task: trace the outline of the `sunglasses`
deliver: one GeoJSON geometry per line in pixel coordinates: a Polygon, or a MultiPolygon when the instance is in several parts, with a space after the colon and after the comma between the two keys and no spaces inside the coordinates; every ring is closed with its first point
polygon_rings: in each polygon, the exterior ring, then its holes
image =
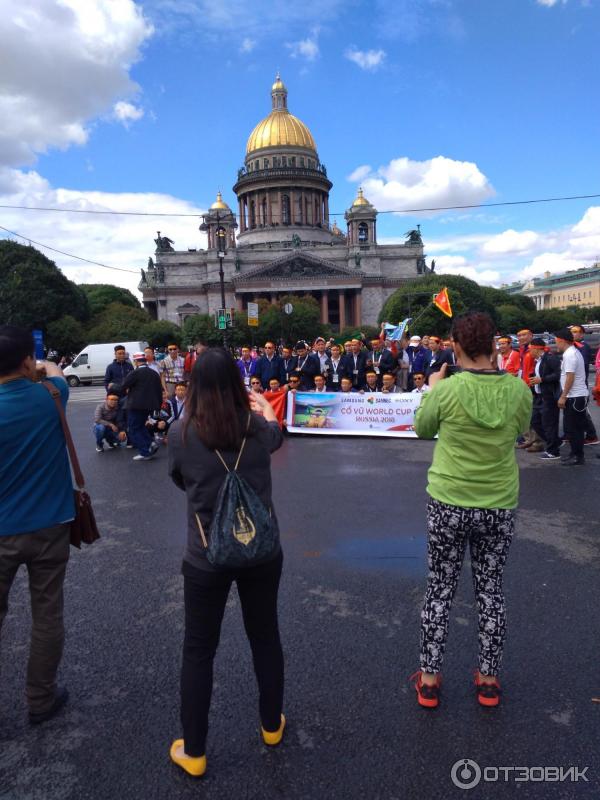
{"type": "Polygon", "coordinates": [[[170,351],[176,352],[177,350],[177,348],[168,348],[168,351],[172,352],[170,351]]]}

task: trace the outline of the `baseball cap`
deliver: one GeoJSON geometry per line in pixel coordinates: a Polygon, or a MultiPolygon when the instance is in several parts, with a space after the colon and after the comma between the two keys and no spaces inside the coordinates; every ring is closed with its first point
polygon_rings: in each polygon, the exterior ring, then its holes
{"type": "Polygon", "coordinates": [[[420,344],[421,340],[421,337],[417,335],[415,335],[410,338],[410,344],[413,345],[417,344],[416,345],[420,344]]]}

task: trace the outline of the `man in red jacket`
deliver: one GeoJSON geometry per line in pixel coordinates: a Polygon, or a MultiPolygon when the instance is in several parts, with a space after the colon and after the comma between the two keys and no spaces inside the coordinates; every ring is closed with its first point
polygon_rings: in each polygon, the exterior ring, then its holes
{"type": "Polygon", "coordinates": [[[199,340],[194,345],[194,350],[186,355],[184,363],[184,379],[188,381],[190,377],[193,367],[198,357],[207,347],[206,342],[199,340]]]}

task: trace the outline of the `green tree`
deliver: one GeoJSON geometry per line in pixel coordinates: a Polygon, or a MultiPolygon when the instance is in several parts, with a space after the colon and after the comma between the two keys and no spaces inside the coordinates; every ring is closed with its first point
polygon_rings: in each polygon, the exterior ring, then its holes
{"type": "Polygon", "coordinates": [[[79,288],[84,292],[87,297],[91,315],[95,316],[101,313],[112,303],[117,303],[137,309],[141,308],[140,302],[129,290],[110,284],[79,284],[79,288]]]}
{"type": "Polygon", "coordinates": [[[197,341],[205,341],[208,345],[215,346],[223,343],[223,332],[216,329],[213,316],[206,314],[195,314],[187,317],[184,322],[182,332],[183,345],[187,347],[194,344],[197,341]]]}
{"type": "Polygon", "coordinates": [[[501,304],[496,309],[496,321],[498,329],[501,333],[514,333],[518,330],[524,328],[535,328],[535,311],[526,311],[514,304],[501,304]]]}
{"type": "Polygon", "coordinates": [[[146,328],[152,321],[147,312],[117,303],[112,303],[100,314],[95,317],[88,333],[90,343],[107,342],[122,340],[143,340],[146,328]]]}
{"type": "MultiPolygon", "coordinates": [[[[330,329],[320,322],[320,305],[312,296],[300,296],[290,295],[281,298],[278,302],[273,304],[265,299],[258,299],[259,313],[259,326],[248,326],[246,312],[238,312],[235,317],[234,328],[228,330],[228,341],[232,346],[253,345],[262,346],[268,339],[278,343],[282,341],[293,344],[301,338],[311,341],[318,336],[330,336],[330,329]],[[282,308],[288,302],[292,304],[294,309],[291,315],[286,315],[282,308]]],[[[198,340],[202,340],[213,346],[223,343],[223,332],[215,328],[213,315],[200,314],[191,316],[185,320],[182,333],[184,346],[189,346],[198,340]]]]}
{"type": "Polygon", "coordinates": [[[483,297],[491,307],[496,308],[502,305],[505,306],[511,305],[527,312],[534,312],[536,308],[535,304],[532,299],[524,295],[518,295],[509,293],[504,290],[486,286],[482,286],[480,289],[483,297]]]}
{"type": "Polygon", "coordinates": [[[181,345],[183,337],[182,329],[176,324],[166,320],[153,320],[145,326],[144,325],[142,339],[146,340],[150,346],[155,348],[167,346],[170,343],[181,345]]]}
{"type": "Polygon", "coordinates": [[[359,337],[361,333],[369,340],[379,338],[381,330],[379,326],[365,325],[360,327],[352,326],[344,328],[340,333],[335,336],[336,340],[345,341],[350,339],[359,337]]]}
{"type": "Polygon", "coordinates": [[[436,308],[432,302],[433,296],[444,287],[448,288],[452,311],[455,316],[468,310],[475,309],[493,313],[493,307],[483,297],[479,287],[474,281],[460,276],[436,275],[429,275],[402,286],[388,298],[379,317],[379,321],[388,321],[393,324],[412,316],[413,322],[410,328],[411,332],[422,334],[436,334],[442,336],[447,335],[453,321],[436,308]]]}
{"type": "Polygon", "coordinates": [[[552,332],[571,324],[580,318],[578,311],[573,314],[573,311],[556,309],[539,310],[535,313],[531,327],[534,332],[542,332],[547,331],[552,332]]]}
{"type": "Polygon", "coordinates": [[[55,263],[31,246],[25,246],[9,240],[1,240],[0,245],[0,319],[5,323],[21,326],[25,328],[46,330],[49,324],[68,314],[78,321],[86,321],[89,316],[89,308],[86,295],[58,269],[55,263]]]}
{"type": "Polygon", "coordinates": [[[80,322],[70,315],[66,315],[52,322],[47,326],[46,343],[50,349],[54,349],[61,355],[65,355],[69,356],[78,353],[87,343],[87,335],[84,327],[80,322]]]}

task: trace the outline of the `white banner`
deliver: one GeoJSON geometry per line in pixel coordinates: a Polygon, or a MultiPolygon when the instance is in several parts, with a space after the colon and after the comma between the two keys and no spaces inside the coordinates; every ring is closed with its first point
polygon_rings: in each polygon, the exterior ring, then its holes
{"type": "Polygon", "coordinates": [[[289,392],[286,419],[288,432],[295,433],[335,434],[417,438],[414,428],[414,414],[420,403],[422,395],[409,393],[341,393],[289,392]]]}

